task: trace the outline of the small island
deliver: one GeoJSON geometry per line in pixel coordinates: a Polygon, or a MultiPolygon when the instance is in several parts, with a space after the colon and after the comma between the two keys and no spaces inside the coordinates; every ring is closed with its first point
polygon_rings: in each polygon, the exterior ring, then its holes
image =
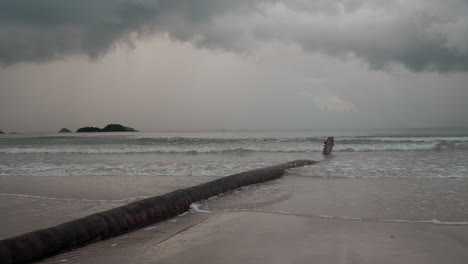
{"type": "Polygon", "coordinates": [[[101,129],[97,127],[84,127],[80,128],[76,131],[77,133],[84,132],[101,132],[101,129]]]}
{"type": "Polygon", "coordinates": [[[101,129],[97,127],[84,127],[80,128],[76,131],[77,133],[86,132],[137,132],[137,130],[133,129],[134,128],[124,126],[119,124],[108,124],[107,126],[102,129],[101,129]]]}
{"type": "Polygon", "coordinates": [[[71,131],[70,130],[66,128],[62,128],[58,133],[71,133],[71,131]]]}
{"type": "Polygon", "coordinates": [[[1,130],[0,129],[0,134],[4,134],[5,133],[1,130]]]}
{"type": "Polygon", "coordinates": [[[103,131],[101,132],[136,132],[136,130],[130,127],[123,126],[119,124],[110,124],[101,130],[103,131]]]}

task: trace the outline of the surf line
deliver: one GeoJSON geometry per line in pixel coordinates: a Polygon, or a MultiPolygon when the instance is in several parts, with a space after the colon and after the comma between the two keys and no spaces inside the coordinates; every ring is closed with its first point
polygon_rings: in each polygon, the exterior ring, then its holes
{"type": "Polygon", "coordinates": [[[35,231],[0,241],[0,263],[7,264],[28,263],[40,260],[53,255],[100,240],[104,240],[122,234],[159,222],[187,211],[192,203],[207,199],[214,196],[229,192],[242,187],[280,178],[287,169],[318,163],[311,160],[297,160],[278,165],[246,171],[187,188],[176,190],[166,194],[137,201],[112,209],[103,212],[97,213],[52,227],[35,231]]]}

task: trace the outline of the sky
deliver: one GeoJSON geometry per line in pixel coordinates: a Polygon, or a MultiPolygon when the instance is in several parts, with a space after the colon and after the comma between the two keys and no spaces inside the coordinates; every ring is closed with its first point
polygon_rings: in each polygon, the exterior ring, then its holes
{"type": "Polygon", "coordinates": [[[64,127],[74,130],[84,126],[104,127],[107,123],[119,123],[144,131],[158,131],[298,129],[468,127],[468,0],[208,0],[39,0],[0,0],[0,130],[7,132],[55,132],[64,127]]]}

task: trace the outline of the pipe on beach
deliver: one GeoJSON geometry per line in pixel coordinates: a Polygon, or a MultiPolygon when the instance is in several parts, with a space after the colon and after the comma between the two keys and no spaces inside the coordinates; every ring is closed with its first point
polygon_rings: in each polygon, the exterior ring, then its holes
{"type": "Polygon", "coordinates": [[[35,231],[0,241],[0,263],[5,264],[28,263],[40,260],[59,253],[100,240],[104,240],[179,215],[190,208],[190,204],[249,185],[280,178],[286,169],[315,164],[317,162],[310,160],[297,160],[277,165],[248,171],[228,176],[195,186],[173,191],[164,195],[152,197],[102,212],[93,214],[88,216],[52,227],[35,231]]]}

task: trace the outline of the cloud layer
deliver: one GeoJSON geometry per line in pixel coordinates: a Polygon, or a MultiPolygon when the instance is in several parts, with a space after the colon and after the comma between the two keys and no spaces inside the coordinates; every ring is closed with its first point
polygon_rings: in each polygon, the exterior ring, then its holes
{"type": "Polygon", "coordinates": [[[0,65],[10,65],[22,62],[45,62],[75,55],[86,55],[92,58],[97,58],[107,53],[119,44],[132,45],[132,40],[156,34],[166,34],[176,41],[190,42],[200,48],[225,50],[242,53],[252,52],[261,43],[276,41],[295,44],[307,51],[320,53],[338,57],[356,57],[364,61],[372,68],[383,69],[398,63],[413,71],[468,72],[468,1],[464,0],[377,0],[373,1],[357,0],[258,0],[254,1],[202,0],[195,1],[185,0],[176,1],[166,0],[83,0],[79,1],[63,0],[0,0],[0,65]]]}

